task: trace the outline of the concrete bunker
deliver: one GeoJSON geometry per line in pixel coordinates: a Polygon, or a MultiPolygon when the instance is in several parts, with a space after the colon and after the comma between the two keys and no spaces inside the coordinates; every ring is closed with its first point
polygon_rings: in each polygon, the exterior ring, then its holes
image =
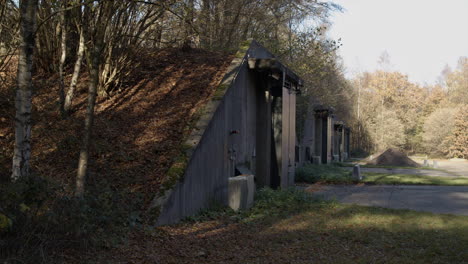
{"type": "Polygon", "coordinates": [[[334,119],[334,124],[333,129],[334,127],[333,136],[333,161],[335,162],[339,162],[344,161],[343,154],[344,156],[344,122],[336,119],[335,121],[334,119]]]}
{"type": "Polygon", "coordinates": [[[350,156],[350,144],[351,128],[350,128],[346,126],[344,128],[344,160],[347,160],[350,156]]]}
{"type": "Polygon", "coordinates": [[[314,107],[314,114],[315,118],[314,129],[315,130],[314,137],[314,150],[313,163],[322,164],[327,164],[331,163],[332,159],[333,137],[332,129],[333,121],[333,113],[334,109],[330,107],[327,107],[319,105],[319,106],[314,107]]]}
{"type": "Polygon", "coordinates": [[[183,173],[175,180],[175,184],[157,196],[151,205],[159,214],[156,223],[160,225],[174,223],[216,203],[226,205],[233,203],[240,208],[249,203],[245,196],[252,197],[252,188],[251,177],[246,177],[252,174],[257,187],[285,188],[294,184],[296,141],[295,121],[296,117],[296,94],[304,82],[293,72],[276,59],[276,57],[255,41],[242,47],[228,68],[226,74],[211,101],[207,103],[201,116],[184,145],[184,153],[183,173]],[[230,189],[237,191],[230,194],[230,189]]]}

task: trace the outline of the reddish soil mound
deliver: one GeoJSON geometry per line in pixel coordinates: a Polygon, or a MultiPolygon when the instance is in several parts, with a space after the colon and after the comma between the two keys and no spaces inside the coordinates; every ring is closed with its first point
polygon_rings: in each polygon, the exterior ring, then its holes
{"type": "Polygon", "coordinates": [[[405,154],[398,150],[399,149],[390,148],[385,151],[381,154],[367,163],[367,165],[373,165],[394,166],[416,167],[420,167],[420,165],[411,159],[405,154]]]}
{"type": "MultiPolygon", "coordinates": [[[[188,132],[187,128],[197,110],[211,97],[222,78],[225,70],[233,57],[227,54],[195,50],[182,52],[176,48],[145,53],[141,58],[140,63],[127,81],[127,87],[109,99],[99,99],[93,129],[88,186],[103,181],[109,188],[147,194],[146,200],[157,192],[166,172],[178,150],[178,146],[188,132]]],[[[34,81],[35,91],[33,102],[32,158],[31,163],[33,171],[38,174],[55,180],[71,191],[74,185],[87,93],[87,75],[82,75],[74,104],[76,112],[64,121],[58,113],[58,89],[56,76],[36,76],[34,81]]],[[[12,90],[0,86],[0,178],[8,178],[10,173],[14,138],[13,124],[14,116],[14,99],[12,90]]]]}

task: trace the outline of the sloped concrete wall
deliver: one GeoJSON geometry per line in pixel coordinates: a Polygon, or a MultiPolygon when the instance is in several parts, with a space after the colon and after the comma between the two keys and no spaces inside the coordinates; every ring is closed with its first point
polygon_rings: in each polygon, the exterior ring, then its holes
{"type": "Polygon", "coordinates": [[[253,53],[267,57],[272,55],[253,42],[244,58],[236,58],[229,68],[221,86],[227,86],[226,91],[210,102],[207,106],[204,114],[186,144],[193,146],[183,179],[177,183],[173,189],[168,191],[164,196],[155,200],[153,206],[161,206],[160,215],[157,221],[157,225],[161,225],[175,223],[188,216],[196,214],[203,208],[207,208],[216,203],[226,205],[228,204],[228,178],[235,176],[235,164],[246,164],[251,170],[255,163],[255,159],[257,112],[257,97],[259,93],[256,84],[255,74],[249,70],[246,60],[253,53]]]}

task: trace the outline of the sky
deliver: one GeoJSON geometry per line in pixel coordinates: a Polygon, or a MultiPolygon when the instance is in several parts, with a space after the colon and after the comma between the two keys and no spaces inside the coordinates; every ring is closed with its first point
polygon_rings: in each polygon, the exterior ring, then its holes
{"type": "Polygon", "coordinates": [[[335,12],[330,19],[333,24],[328,35],[334,39],[341,38],[343,45],[340,49],[339,53],[343,59],[346,67],[346,76],[350,78],[359,72],[374,71],[380,67],[377,62],[381,54],[385,51],[390,55],[391,69],[408,75],[409,80],[421,84],[435,84],[443,69],[447,65],[454,69],[460,56],[468,56],[468,0],[332,0],[346,9],[341,13],[335,12]]]}

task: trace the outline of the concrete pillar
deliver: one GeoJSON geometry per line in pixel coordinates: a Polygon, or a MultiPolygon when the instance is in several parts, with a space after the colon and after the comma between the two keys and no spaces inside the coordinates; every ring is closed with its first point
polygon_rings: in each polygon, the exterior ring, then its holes
{"type": "Polygon", "coordinates": [[[275,95],[272,99],[271,109],[272,107],[272,125],[271,130],[272,136],[271,140],[272,145],[271,150],[271,165],[270,176],[271,174],[270,186],[273,188],[277,188],[281,186],[282,159],[282,98],[275,95]]]}
{"type": "Polygon", "coordinates": [[[333,119],[331,115],[328,115],[327,120],[327,132],[326,130],[327,136],[327,158],[326,163],[329,164],[331,163],[332,159],[333,137],[333,119]]]}
{"type": "Polygon", "coordinates": [[[289,116],[289,130],[288,137],[289,141],[288,148],[288,186],[294,186],[295,180],[296,158],[296,142],[297,144],[296,137],[296,94],[289,88],[289,112],[288,110],[289,116]]]}
{"type": "Polygon", "coordinates": [[[319,159],[322,155],[322,146],[323,142],[322,137],[322,132],[323,128],[322,127],[323,125],[322,118],[321,118],[317,116],[315,118],[315,126],[314,141],[313,156],[319,157],[319,159]]]}
{"type": "Polygon", "coordinates": [[[341,128],[341,134],[340,151],[340,160],[342,163],[346,159],[345,154],[346,153],[345,148],[345,130],[343,126],[341,128]]]}
{"type": "Polygon", "coordinates": [[[362,180],[362,176],[361,174],[360,167],[359,165],[355,165],[353,168],[352,177],[354,180],[358,180],[358,181],[362,180]]]}
{"type": "Polygon", "coordinates": [[[228,180],[228,203],[231,208],[236,211],[242,209],[247,209],[253,206],[254,200],[255,185],[254,184],[254,175],[240,175],[242,176],[230,177],[228,180]]]}

